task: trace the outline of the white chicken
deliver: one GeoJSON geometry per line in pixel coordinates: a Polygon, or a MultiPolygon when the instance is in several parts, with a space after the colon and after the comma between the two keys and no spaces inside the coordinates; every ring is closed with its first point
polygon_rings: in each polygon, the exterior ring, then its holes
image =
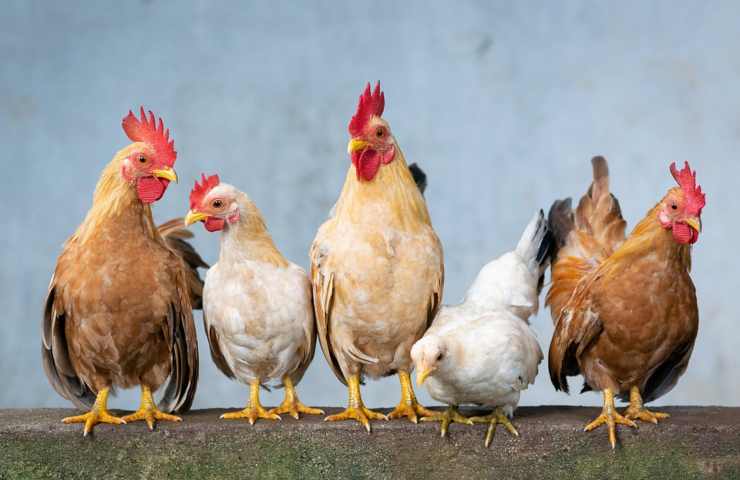
{"type": "Polygon", "coordinates": [[[222,419],[246,419],[252,424],[259,418],[278,420],[281,413],[287,413],[297,419],[300,413],[323,414],[321,410],[307,407],[299,401],[295,388],[313,358],[316,336],[310,281],[302,268],[286,260],[275,246],[258,209],[247,195],[230,185],[221,183],[215,174],[196,184],[191,194],[190,209],[185,224],[202,221],[208,231],[223,231],[219,261],[207,272],[203,296],[204,322],[213,360],[224,374],[250,386],[249,405],[244,410],[223,414],[222,419]],[[268,411],[262,407],[259,397],[260,388],[271,380],[280,380],[286,391],[284,402],[278,407],[268,411]]]}
{"type": "Polygon", "coordinates": [[[445,436],[450,423],[490,423],[485,442],[486,448],[491,444],[497,423],[503,424],[514,436],[519,434],[509,420],[518,404],[521,392],[534,382],[543,355],[534,332],[528,322],[529,317],[537,312],[539,294],[543,285],[544,273],[548,266],[552,237],[542,211],[539,211],[527,226],[515,250],[507,253],[485,265],[468,291],[462,304],[454,306],[443,306],[426,335],[412,346],[411,355],[417,370],[417,384],[424,384],[433,398],[450,406],[446,411],[421,420],[441,422],[441,435],[445,436]],[[483,417],[466,418],[458,412],[458,405],[471,404],[494,408],[493,414],[483,417]]]}

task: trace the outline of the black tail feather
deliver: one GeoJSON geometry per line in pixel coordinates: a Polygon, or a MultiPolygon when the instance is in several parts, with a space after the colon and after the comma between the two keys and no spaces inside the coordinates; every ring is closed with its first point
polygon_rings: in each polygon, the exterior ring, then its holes
{"type": "Polygon", "coordinates": [[[572,207],[572,201],[570,197],[562,200],[556,200],[551,207],[548,216],[548,221],[553,238],[552,248],[550,254],[551,262],[554,262],[557,257],[558,252],[566,243],[568,235],[574,227],[574,219],[572,207]]]}
{"type": "Polygon", "coordinates": [[[427,176],[425,172],[419,167],[417,163],[413,163],[408,167],[416,184],[422,194],[423,195],[427,186],[427,176]]]}

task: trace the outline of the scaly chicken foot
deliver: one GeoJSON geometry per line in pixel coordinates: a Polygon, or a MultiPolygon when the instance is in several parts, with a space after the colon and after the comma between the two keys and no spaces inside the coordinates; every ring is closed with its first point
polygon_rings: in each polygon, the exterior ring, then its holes
{"type": "Polygon", "coordinates": [[[448,432],[448,428],[451,423],[455,423],[473,425],[473,421],[459,413],[457,406],[449,406],[444,412],[433,412],[432,415],[421,418],[421,422],[440,422],[440,436],[445,438],[448,432]]]}
{"type": "Polygon", "coordinates": [[[139,409],[135,412],[129,415],[123,417],[123,419],[126,423],[144,420],[147,424],[150,431],[155,429],[154,428],[156,421],[163,421],[182,422],[181,418],[177,416],[165,413],[159,410],[155,404],[151,390],[148,386],[141,386],[141,401],[139,409]]]}
{"type": "Polygon", "coordinates": [[[644,407],[643,401],[638,386],[633,386],[630,390],[630,403],[624,413],[625,417],[631,420],[639,420],[655,424],[660,420],[670,418],[669,414],[661,412],[653,412],[644,407]]]}
{"type": "Polygon", "coordinates": [[[247,419],[252,426],[258,419],[277,420],[281,420],[281,417],[271,410],[269,411],[264,408],[261,404],[259,395],[260,391],[260,383],[259,379],[256,379],[250,383],[250,399],[248,405],[242,410],[234,412],[223,413],[220,418],[230,420],[247,419]]]}
{"type": "Polygon", "coordinates": [[[389,420],[386,416],[368,409],[364,405],[362,401],[360,389],[360,376],[357,374],[349,376],[348,381],[349,398],[348,407],[344,411],[338,414],[327,416],[323,421],[331,421],[356,420],[364,426],[369,434],[371,430],[370,420],[389,420]]]}
{"type": "Polygon", "coordinates": [[[109,388],[103,388],[98,394],[95,402],[90,411],[85,414],[63,418],[62,422],[66,424],[79,423],[84,423],[83,436],[86,436],[93,431],[96,424],[103,423],[118,425],[127,423],[124,419],[111,415],[107,409],[107,400],[109,393],[109,388]]]}
{"type": "Polygon", "coordinates": [[[299,401],[292,379],[287,375],[283,377],[283,383],[285,390],[285,397],[281,405],[270,410],[269,413],[274,414],[288,414],[295,419],[298,420],[301,413],[312,415],[322,415],[325,413],[323,410],[309,407],[299,401]]]}
{"type": "Polygon", "coordinates": [[[416,399],[412,384],[410,374],[404,370],[400,370],[398,374],[401,385],[401,400],[397,407],[388,415],[388,419],[393,419],[407,417],[412,423],[418,423],[418,417],[427,417],[436,415],[436,413],[420,405],[416,399]]]}
{"type": "Polygon", "coordinates": [[[483,416],[471,417],[470,421],[474,423],[488,423],[489,425],[484,442],[485,447],[488,448],[492,442],[494,437],[496,428],[498,424],[502,424],[511,434],[517,437],[520,435],[504,411],[501,407],[497,407],[491,414],[483,416]]]}
{"type": "Polygon", "coordinates": [[[609,440],[613,450],[616,448],[616,425],[619,424],[628,426],[633,428],[637,428],[636,423],[617,412],[615,405],[613,392],[609,388],[603,390],[603,409],[601,414],[583,429],[587,432],[607,423],[608,428],[609,440]]]}

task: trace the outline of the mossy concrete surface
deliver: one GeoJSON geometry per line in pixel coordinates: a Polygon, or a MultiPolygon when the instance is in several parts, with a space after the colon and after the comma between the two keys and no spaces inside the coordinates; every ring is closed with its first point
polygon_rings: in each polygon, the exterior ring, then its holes
{"type": "Polygon", "coordinates": [[[185,415],[183,424],[160,423],[152,433],[141,423],[119,426],[99,425],[91,437],[83,438],[80,425],[63,425],[60,419],[76,412],[62,409],[0,410],[0,479],[68,478],[72,479],[193,478],[233,479],[242,478],[387,478],[456,479],[480,478],[575,479],[629,479],[740,478],[740,408],[680,407],[661,409],[670,413],[672,417],[659,425],[641,424],[638,430],[619,428],[619,448],[612,452],[604,429],[584,434],[583,425],[598,414],[600,409],[565,407],[520,408],[514,421],[521,435],[517,439],[500,427],[490,448],[483,445],[486,426],[451,425],[449,438],[440,438],[437,424],[426,423],[415,425],[405,421],[375,422],[369,435],[355,422],[327,423],[313,417],[296,421],[288,417],[279,422],[259,421],[254,427],[245,422],[218,420],[221,410],[194,411],[185,415]]]}

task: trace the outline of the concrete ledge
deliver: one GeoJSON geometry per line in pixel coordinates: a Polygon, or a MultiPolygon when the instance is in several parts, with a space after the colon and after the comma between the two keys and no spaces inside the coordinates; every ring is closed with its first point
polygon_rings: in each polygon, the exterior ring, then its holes
{"type": "Polygon", "coordinates": [[[80,425],[61,425],[60,418],[75,413],[72,409],[0,410],[0,479],[29,478],[315,478],[446,478],[450,479],[485,478],[639,478],[662,479],[704,478],[740,478],[740,408],[678,407],[659,409],[673,416],[659,426],[640,424],[639,430],[619,429],[620,447],[612,453],[604,430],[582,433],[583,424],[597,415],[600,409],[570,407],[520,408],[515,421],[521,435],[516,439],[500,428],[489,450],[482,446],[486,427],[452,425],[448,439],[439,438],[437,423],[414,425],[405,421],[375,422],[370,436],[354,422],[326,423],[315,417],[295,421],[289,417],[280,422],[259,421],[255,426],[240,422],[217,420],[222,410],[201,410],[186,414],[182,424],[160,424],[155,432],[149,432],[142,422],[118,427],[99,425],[92,438],[82,438],[80,425]]]}

